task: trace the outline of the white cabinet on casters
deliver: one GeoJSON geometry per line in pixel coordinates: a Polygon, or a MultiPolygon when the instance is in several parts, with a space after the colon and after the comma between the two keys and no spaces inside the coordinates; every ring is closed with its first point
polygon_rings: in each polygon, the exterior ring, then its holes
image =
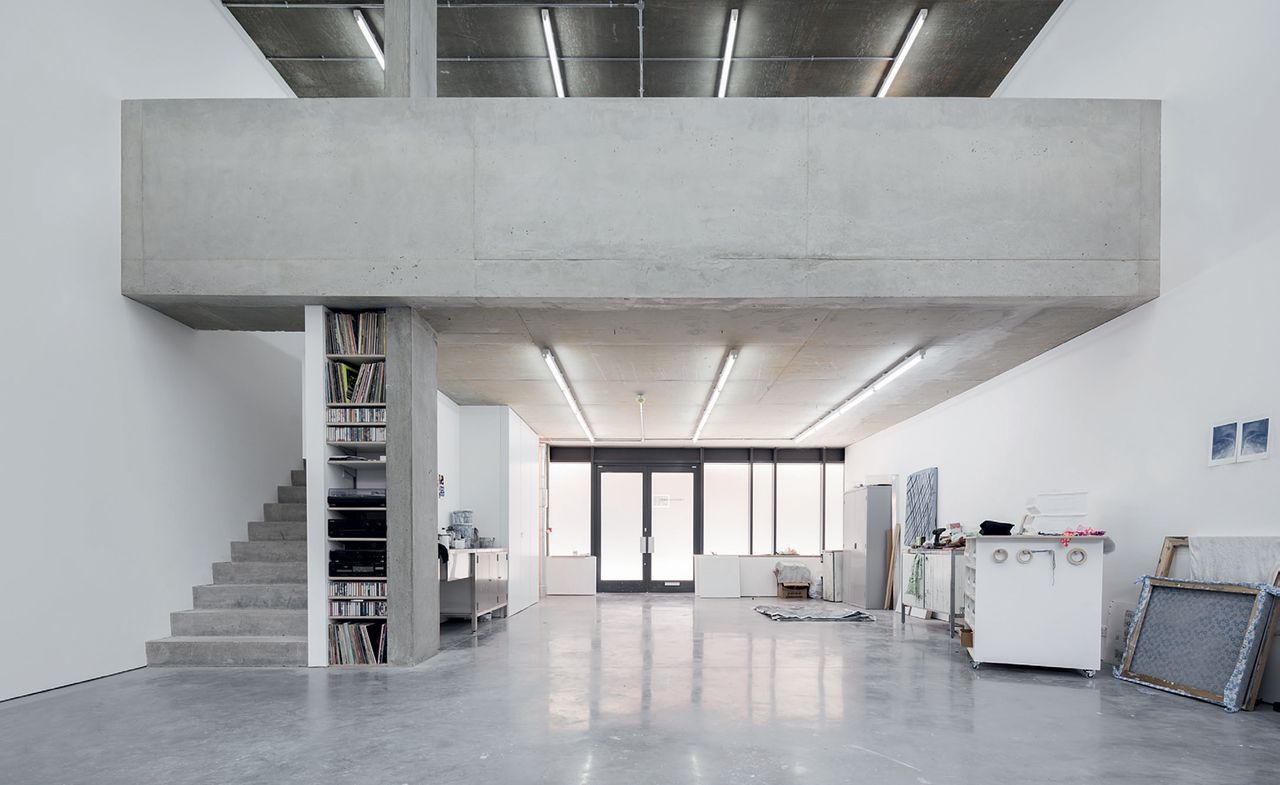
{"type": "Polygon", "coordinates": [[[985,663],[992,663],[1075,669],[1092,678],[1100,666],[1102,611],[1103,537],[1075,537],[1065,546],[1057,536],[1025,535],[1021,536],[980,536],[967,539],[964,560],[964,618],[973,635],[967,650],[975,668],[985,663]]]}

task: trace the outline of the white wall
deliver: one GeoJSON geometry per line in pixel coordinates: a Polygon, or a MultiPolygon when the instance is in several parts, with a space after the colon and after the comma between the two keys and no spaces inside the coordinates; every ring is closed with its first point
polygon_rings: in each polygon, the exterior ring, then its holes
{"type": "Polygon", "coordinates": [[[461,509],[461,445],[460,438],[461,420],[460,407],[444,394],[438,392],[437,423],[438,457],[438,472],[445,477],[445,495],[438,498],[438,525],[444,526],[449,524],[449,513],[456,509],[461,509]]]}
{"type": "Polygon", "coordinates": [[[1133,579],[1153,569],[1165,534],[1275,534],[1280,531],[1280,459],[1212,468],[1207,465],[1209,425],[1225,419],[1280,414],[1280,324],[1275,315],[1280,296],[1279,194],[1270,183],[1280,158],[1271,136],[1280,122],[1280,75],[1270,62],[1272,30],[1280,23],[1280,2],[1223,2],[1210,15],[1189,1],[1068,1],[999,91],[1002,95],[1163,98],[1162,266],[1166,293],[1162,297],[961,396],[848,448],[846,486],[852,486],[875,474],[899,474],[899,511],[906,474],[930,466],[939,466],[939,521],[1017,520],[1027,495],[1053,489],[1089,491],[1092,522],[1113,536],[1117,550],[1106,558],[1106,599],[1133,598],[1133,579]],[[1232,56],[1190,57],[1207,46],[1232,56]]]}
{"type": "Polygon", "coordinates": [[[1275,68],[1273,36],[1269,34],[1280,20],[1280,5],[1272,0],[1218,0],[1211,13],[1193,0],[1067,0],[996,92],[998,98],[1145,98],[1162,100],[1162,173],[1161,275],[1164,292],[1184,283],[1201,271],[1243,255],[1274,238],[1277,198],[1272,176],[1280,167],[1280,148],[1274,143],[1280,75],[1275,68]],[[1196,56],[1211,51],[1221,56],[1196,56]]]}
{"type": "Polygon", "coordinates": [[[506,406],[460,406],[461,506],[455,509],[471,509],[481,536],[495,537],[498,545],[508,549],[510,558],[509,613],[516,613],[537,601],[539,580],[538,436],[506,406]]]}
{"type": "Polygon", "coordinates": [[[483,537],[495,537],[499,546],[508,548],[507,527],[507,462],[506,454],[507,406],[460,406],[460,475],[458,506],[450,508],[473,510],[475,525],[483,537]]]}
{"type": "Polygon", "coordinates": [[[539,437],[514,411],[508,410],[508,463],[510,470],[508,481],[508,542],[510,565],[509,612],[515,613],[537,602],[539,595],[540,577],[539,464],[539,437]]]}
{"type": "Polygon", "coordinates": [[[26,5],[0,26],[0,137],[6,149],[0,186],[0,235],[9,347],[0,395],[7,436],[0,471],[12,493],[2,519],[6,586],[20,590],[39,612],[23,615],[18,645],[0,645],[0,700],[144,665],[144,641],[169,635],[168,613],[192,607],[191,585],[210,582],[212,561],[229,559],[229,541],[246,537],[246,525],[301,463],[301,336],[196,332],[120,296],[120,99],[151,97],[283,97],[289,93],[210,0],[80,1],[26,5]]]}

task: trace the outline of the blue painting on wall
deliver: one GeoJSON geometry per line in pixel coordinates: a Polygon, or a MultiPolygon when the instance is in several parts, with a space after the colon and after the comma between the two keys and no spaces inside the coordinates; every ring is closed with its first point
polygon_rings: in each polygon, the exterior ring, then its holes
{"type": "Polygon", "coordinates": [[[1267,457],[1269,446],[1269,418],[1262,418],[1241,423],[1239,454],[1239,461],[1258,460],[1267,457]]]}
{"type": "Polygon", "coordinates": [[[1210,465],[1216,465],[1235,462],[1237,453],[1237,442],[1238,422],[1231,422],[1213,426],[1211,434],[1211,446],[1210,465]]]}

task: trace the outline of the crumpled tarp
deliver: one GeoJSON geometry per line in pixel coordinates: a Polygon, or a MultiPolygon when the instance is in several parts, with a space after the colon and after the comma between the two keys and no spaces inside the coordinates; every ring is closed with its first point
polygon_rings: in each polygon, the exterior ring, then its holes
{"type": "Polygon", "coordinates": [[[833,621],[874,622],[875,617],[862,611],[846,606],[834,605],[827,603],[820,606],[808,606],[759,605],[754,607],[755,611],[767,616],[776,621],[833,621]]]}

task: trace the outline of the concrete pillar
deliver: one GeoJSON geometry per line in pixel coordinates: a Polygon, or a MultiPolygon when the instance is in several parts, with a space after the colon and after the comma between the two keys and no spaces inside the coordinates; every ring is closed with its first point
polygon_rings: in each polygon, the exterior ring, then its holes
{"type": "Polygon", "coordinates": [[[384,44],[386,65],[384,93],[385,97],[430,98],[437,97],[437,0],[385,0],[384,44]]]}
{"type": "Polygon", "coordinates": [[[416,310],[408,307],[387,308],[387,458],[388,662],[393,665],[414,665],[434,655],[439,649],[439,574],[437,550],[437,346],[435,331],[416,310]]]}

